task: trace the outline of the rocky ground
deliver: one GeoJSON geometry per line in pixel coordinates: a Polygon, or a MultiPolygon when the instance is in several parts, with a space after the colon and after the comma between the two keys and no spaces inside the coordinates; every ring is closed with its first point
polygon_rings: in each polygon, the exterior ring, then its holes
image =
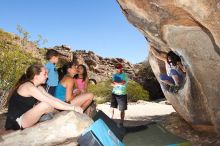
{"type": "Polygon", "coordinates": [[[162,119],[161,119],[160,123],[170,132],[173,133],[173,134],[188,140],[189,141],[190,141],[193,146],[220,146],[220,137],[219,135],[203,133],[198,132],[193,129],[176,113],[171,113],[171,114],[162,119]]]}
{"type": "MultiPolygon", "coordinates": [[[[219,136],[212,134],[199,133],[194,130],[181,118],[178,115],[173,108],[167,101],[161,100],[162,101],[150,102],[143,101],[139,101],[136,103],[129,103],[128,105],[128,109],[126,112],[126,116],[124,126],[134,126],[145,125],[153,122],[157,122],[159,123],[166,129],[170,132],[191,142],[193,146],[219,146],[220,144],[220,136],[219,136]]],[[[101,110],[109,116],[109,103],[104,103],[106,104],[101,104],[97,105],[97,110],[101,110]]],[[[1,113],[0,115],[0,123],[1,129],[4,125],[5,116],[1,113]]],[[[117,111],[116,109],[114,118],[117,123],[120,116],[118,110],[117,111]]]]}
{"type": "MultiPolygon", "coordinates": [[[[128,105],[128,109],[126,112],[126,116],[124,125],[127,126],[135,126],[147,124],[153,122],[157,122],[161,124],[166,129],[170,132],[191,142],[193,146],[219,146],[220,144],[220,137],[213,134],[206,134],[197,132],[194,130],[181,118],[179,116],[175,111],[171,105],[166,101],[150,102],[140,101],[136,103],[129,103],[128,105]]],[[[104,112],[108,115],[109,115],[109,103],[104,103],[106,104],[101,104],[97,106],[98,109],[103,111],[104,112]]],[[[117,122],[119,118],[119,113],[117,110],[115,113],[115,118],[117,122]]]]}
{"type": "MultiPolygon", "coordinates": [[[[144,124],[146,121],[147,123],[153,121],[151,122],[155,121],[154,122],[158,120],[165,115],[168,115],[175,111],[172,107],[171,105],[167,105],[164,101],[162,101],[159,103],[153,102],[139,101],[135,103],[129,103],[128,105],[128,109],[126,112],[125,123],[126,127],[127,125],[129,126],[130,125],[128,121],[137,121],[141,122],[141,120],[144,124]]],[[[110,103],[106,103],[104,104],[99,104],[97,107],[98,110],[102,110],[104,112],[109,116],[110,116],[109,107],[110,107],[110,103]]],[[[120,114],[118,110],[115,110],[114,119],[118,119],[120,118],[120,114]]]]}

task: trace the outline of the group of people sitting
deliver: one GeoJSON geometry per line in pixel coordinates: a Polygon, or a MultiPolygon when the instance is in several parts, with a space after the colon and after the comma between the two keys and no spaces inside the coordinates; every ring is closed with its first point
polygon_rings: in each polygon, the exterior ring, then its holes
{"type": "Polygon", "coordinates": [[[59,82],[59,76],[57,71],[55,65],[58,61],[60,53],[55,50],[47,50],[46,57],[48,60],[48,62],[45,66],[40,64],[35,64],[31,65],[21,77],[15,85],[12,90],[9,101],[7,117],[5,127],[6,130],[17,130],[27,128],[32,126],[37,123],[42,116],[46,114],[64,110],[74,111],[82,113],[92,101],[94,97],[92,93],[88,93],[87,90],[88,78],[86,69],[84,65],[78,65],[72,62],[68,62],[62,67],[59,82]],[[46,87],[41,86],[46,83],[46,87]]]}

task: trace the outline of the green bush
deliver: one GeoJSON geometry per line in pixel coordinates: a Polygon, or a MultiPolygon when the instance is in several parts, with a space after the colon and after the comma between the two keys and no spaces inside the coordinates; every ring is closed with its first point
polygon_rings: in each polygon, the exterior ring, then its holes
{"type": "MultiPolygon", "coordinates": [[[[103,103],[109,101],[110,101],[112,89],[111,85],[110,87],[111,82],[109,79],[108,81],[104,81],[100,82],[95,85],[91,84],[89,84],[88,89],[88,91],[94,93],[96,102],[99,103],[103,103]]],[[[128,101],[135,102],[138,100],[149,100],[149,92],[143,89],[143,87],[138,83],[132,80],[130,80],[128,84],[127,90],[128,100],[128,101]]]]}
{"type": "Polygon", "coordinates": [[[8,41],[12,41],[13,39],[13,37],[10,33],[6,32],[2,29],[0,29],[0,40],[3,41],[1,40],[8,41]]]}
{"type": "Polygon", "coordinates": [[[111,96],[112,87],[110,86],[111,82],[109,79],[108,81],[106,81],[100,82],[95,85],[93,84],[89,84],[88,89],[88,91],[94,93],[96,102],[99,103],[103,103],[109,101],[111,96]]]}
{"type": "Polygon", "coordinates": [[[132,80],[130,80],[128,84],[127,90],[128,98],[129,101],[136,102],[138,100],[143,100],[148,101],[149,99],[149,92],[147,90],[143,89],[143,87],[138,83],[132,80]]]}
{"type": "Polygon", "coordinates": [[[13,39],[12,41],[13,37],[8,33],[4,32],[1,30],[0,31],[0,50],[1,48],[0,55],[0,89],[6,91],[8,91],[19,78],[20,78],[21,74],[23,74],[27,67],[31,64],[38,61],[39,59],[33,57],[31,53],[27,53],[23,51],[22,52],[21,46],[16,45],[12,43],[13,39]]]}

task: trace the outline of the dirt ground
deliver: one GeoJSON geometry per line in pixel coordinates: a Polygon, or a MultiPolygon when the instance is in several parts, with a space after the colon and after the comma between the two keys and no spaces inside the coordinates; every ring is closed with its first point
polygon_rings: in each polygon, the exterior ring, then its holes
{"type": "MultiPolygon", "coordinates": [[[[190,141],[192,146],[220,146],[220,136],[215,134],[211,134],[198,132],[191,128],[191,126],[178,115],[170,104],[167,104],[167,102],[162,100],[163,101],[153,102],[140,101],[136,103],[129,103],[128,105],[128,109],[126,112],[124,125],[127,126],[135,126],[147,124],[154,122],[158,122],[159,123],[167,130],[173,134],[190,141]]],[[[107,114],[109,117],[110,115],[110,103],[107,103],[103,104],[97,105],[97,109],[101,110],[107,114]]],[[[119,122],[120,116],[119,110],[115,110],[115,114],[114,118],[116,122],[119,122]]]]}
{"type": "MultiPolygon", "coordinates": [[[[213,134],[200,133],[191,128],[175,111],[172,106],[162,99],[161,101],[153,102],[139,101],[135,103],[128,103],[128,110],[126,110],[124,126],[134,126],[145,125],[153,122],[157,122],[161,124],[165,129],[174,134],[191,142],[193,146],[220,146],[220,136],[213,134]]],[[[98,110],[102,110],[106,115],[110,116],[110,103],[107,103],[103,104],[98,104],[97,107],[98,110]]],[[[0,128],[1,130],[4,126],[5,122],[5,114],[1,113],[6,111],[0,111],[0,128]]],[[[119,122],[120,116],[119,110],[115,110],[115,113],[114,118],[116,122],[119,122]]],[[[1,132],[0,130],[0,134],[1,136],[1,132]]]]}

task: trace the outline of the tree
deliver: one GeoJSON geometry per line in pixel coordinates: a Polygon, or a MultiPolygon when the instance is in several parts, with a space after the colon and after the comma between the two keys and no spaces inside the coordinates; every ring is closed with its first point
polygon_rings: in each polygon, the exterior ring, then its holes
{"type": "MultiPolygon", "coordinates": [[[[22,39],[22,45],[25,46],[27,42],[31,37],[29,32],[25,30],[22,26],[18,24],[17,26],[17,30],[19,33],[19,35],[22,39]]],[[[39,47],[41,45],[43,45],[47,43],[48,41],[48,40],[43,38],[42,35],[38,34],[38,36],[37,40],[33,41],[36,46],[39,47]]]]}
{"type": "Polygon", "coordinates": [[[17,30],[20,34],[20,35],[22,38],[22,45],[25,46],[27,42],[30,38],[31,37],[29,33],[29,32],[26,31],[22,26],[18,24],[17,26],[17,30]]]}
{"type": "Polygon", "coordinates": [[[32,42],[34,42],[37,47],[38,45],[38,47],[47,43],[48,41],[48,40],[43,38],[42,35],[38,34],[38,39],[34,41],[32,42]]]}

